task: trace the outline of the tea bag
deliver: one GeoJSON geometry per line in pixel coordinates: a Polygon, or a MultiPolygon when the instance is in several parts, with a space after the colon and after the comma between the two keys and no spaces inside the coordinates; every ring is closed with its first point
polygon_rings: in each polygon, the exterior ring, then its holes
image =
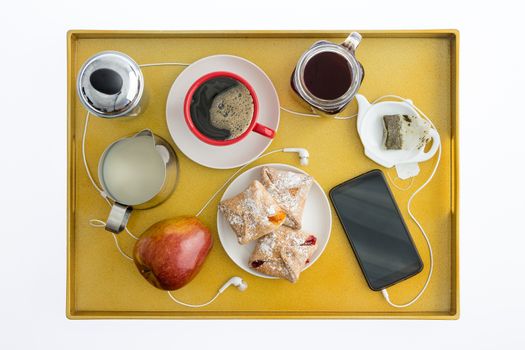
{"type": "Polygon", "coordinates": [[[420,150],[431,140],[430,133],[431,126],[429,122],[418,116],[395,114],[397,115],[387,115],[383,116],[383,125],[384,129],[383,138],[383,145],[388,150],[420,150]]]}

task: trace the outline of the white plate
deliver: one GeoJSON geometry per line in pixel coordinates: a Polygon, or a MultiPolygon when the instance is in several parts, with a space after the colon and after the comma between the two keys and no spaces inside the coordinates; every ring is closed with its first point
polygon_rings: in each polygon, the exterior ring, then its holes
{"type": "MultiPolygon", "coordinates": [[[[314,180],[306,202],[302,224],[302,230],[313,234],[317,237],[318,247],[305,269],[313,265],[323,252],[329,240],[332,223],[332,219],[330,207],[327,197],[320,185],[314,180]]],[[[244,270],[256,276],[267,278],[276,278],[259,272],[251,268],[248,263],[249,258],[255,247],[255,241],[244,245],[239,244],[235,233],[223,215],[218,210],[217,215],[217,226],[219,238],[223,247],[230,258],[240,267],[244,270]]],[[[284,164],[265,164],[250,169],[240,175],[231,183],[222,196],[221,201],[233,197],[246,189],[253,180],[260,180],[262,167],[267,166],[282,170],[292,171],[306,174],[305,172],[295,167],[284,164]]]]}
{"type": "Polygon", "coordinates": [[[219,169],[228,169],[241,166],[254,160],[266,150],[273,140],[252,132],[243,140],[232,145],[226,146],[213,146],[199,140],[189,129],[184,118],[183,105],[185,96],[192,83],[205,74],[216,71],[228,71],[239,75],[246,79],[252,86],[256,93],[259,101],[259,113],[258,122],[277,131],[280,117],[279,100],[273,84],[266,74],[257,66],[244,58],[228,55],[216,55],[203,58],[195,62],[182,71],[173,84],[168,95],[166,109],[167,126],[173,140],[181,151],[190,159],[204,166],[219,169]]]}

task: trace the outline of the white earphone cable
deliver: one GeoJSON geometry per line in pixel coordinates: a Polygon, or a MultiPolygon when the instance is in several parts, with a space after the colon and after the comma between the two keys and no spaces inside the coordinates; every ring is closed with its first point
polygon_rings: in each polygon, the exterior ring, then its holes
{"type": "MultiPolygon", "coordinates": [[[[108,198],[104,190],[99,187],[92,175],[88,165],[85,149],[85,143],[90,114],[88,110],[86,117],[82,138],[82,155],[84,167],[91,183],[108,204],[111,208],[111,202],[108,198]]],[[[186,307],[197,308],[206,306],[215,301],[220,294],[222,294],[224,286],[215,295],[215,296],[207,302],[202,304],[189,304],[176,299],[169,290],[167,292],[170,298],[175,302],[186,307]]],[[[215,197],[229,182],[236,175],[243,169],[251,163],[250,162],[237,170],[208,201],[205,205],[199,212],[197,216],[204,210],[215,197]]],[[[132,262],[134,262],[133,258],[124,252],[120,245],[116,234],[112,233],[113,238],[118,251],[123,257],[132,262]]],[[[190,64],[182,63],[173,63],[163,63],[143,64],[138,66],[142,67],[163,66],[170,65],[187,66],[190,64]]],[[[89,219],[89,224],[94,227],[105,227],[106,223],[104,221],[97,219],[89,219]]],[[[258,159],[263,157],[284,150],[282,149],[278,149],[264,154],[257,158],[258,159]]],[[[138,237],[131,233],[126,226],[125,230],[133,239],[138,240],[138,237]]]]}
{"type": "MultiPolygon", "coordinates": [[[[112,204],[104,190],[97,184],[93,177],[88,165],[85,149],[86,137],[89,121],[90,114],[88,110],[86,115],[82,139],[81,147],[83,163],[88,177],[90,181],[94,187],[104,199],[108,204],[111,208],[112,204]]],[[[140,64],[139,67],[171,66],[189,66],[189,63],[171,62],[159,62],[161,63],[156,63],[140,64]]],[[[132,260],[129,256],[122,251],[119,245],[115,234],[113,234],[117,247],[123,256],[127,258],[132,260]]],[[[138,237],[133,234],[126,225],[125,229],[126,233],[132,237],[133,239],[138,240],[138,237]]],[[[102,220],[94,219],[90,221],[97,222],[98,224],[102,223],[106,224],[102,220]]],[[[92,226],[99,227],[101,226],[92,225],[92,226]]]]}
{"type": "MultiPolygon", "coordinates": [[[[205,303],[201,304],[189,304],[181,301],[175,298],[171,293],[171,291],[167,291],[170,298],[175,302],[186,307],[197,308],[206,306],[212,303],[222,293],[220,289],[211,300],[205,303]]],[[[121,248],[118,241],[116,234],[112,233],[113,239],[114,237],[115,244],[120,254],[125,258],[132,262],[135,260],[125,253],[121,248]]],[[[91,219],[89,222],[91,226],[96,227],[105,227],[106,223],[104,221],[97,219],[91,219]]]]}
{"type": "Polygon", "coordinates": [[[171,299],[175,302],[181,305],[188,307],[194,308],[198,308],[206,306],[214,302],[221,293],[221,291],[218,291],[213,298],[208,301],[208,302],[201,304],[189,304],[181,301],[175,298],[171,293],[171,291],[167,291],[168,294],[171,299]]]}
{"type": "MultiPolygon", "coordinates": [[[[430,262],[429,267],[429,272],[426,280],[421,290],[410,302],[403,304],[395,304],[390,300],[388,292],[386,288],[381,290],[383,296],[387,302],[389,304],[393,307],[400,308],[408,307],[417,301],[425,291],[429,284],[433,271],[434,260],[433,257],[433,253],[430,241],[424,229],[411,211],[411,204],[415,196],[428,185],[434,176],[440,163],[442,152],[441,143],[438,148],[438,155],[436,163],[429,177],[410,197],[408,201],[407,207],[409,215],[421,232],[426,242],[429,252],[429,258],[430,262]]],[[[396,95],[385,95],[375,100],[374,103],[387,98],[393,98],[405,101],[405,99],[396,95]]],[[[431,125],[435,129],[437,130],[432,122],[421,109],[416,106],[411,104],[431,125]]]]}
{"type": "Polygon", "coordinates": [[[308,113],[298,112],[288,109],[284,107],[280,106],[280,110],[281,109],[291,114],[293,114],[299,116],[312,117],[316,118],[320,118],[321,116],[317,114],[308,113]]]}
{"type": "MultiPolygon", "coordinates": [[[[88,177],[92,184],[99,193],[104,199],[111,208],[112,205],[111,201],[108,198],[104,190],[101,189],[97,184],[92,175],[88,165],[85,149],[85,145],[86,137],[89,121],[90,113],[87,111],[82,138],[82,155],[84,167],[88,176],[88,177]]],[[[126,225],[125,229],[126,233],[136,240],[139,238],[130,232],[126,225]]],[[[102,222],[101,219],[97,221],[102,222]]]]}
{"type": "MultiPolygon", "coordinates": [[[[312,113],[307,113],[294,111],[284,107],[280,106],[280,110],[281,109],[291,114],[293,114],[299,116],[320,118],[322,117],[318,114],[312,113]]],[[[396,95],[385,95],[378,98],[371,103],[376,103],[384,99],[389,98],[394,98],[399,99],[403,101],[407,101],[405,99],[396,95]]],[[[339,116],[337,115],[332,117],[328,116],[326,117],[334,119],[343,120],[351,119],[357,116],[357,112],[356,114],[348,116],[339,116]]],[[[314,111],[313,108],[312,111],[314,111]]]]}
{"type": "MultiPolygon", "coordinates": [[[[409,215],[419,228],[427,244],[429,251],[430,264],[428,277],[423,287],[417,295],[409,302],[405,304],[396,304],[390,301],[387,289],[383,289],[382,293],[386,301],[392,306],[398,308],[408,307],[419,299],[426,289],[430,281],[433,270],[433,254],[430,241],[422,226],[412,213],[411,208],[411,203],[414,198],[431,180],[434,176],[440,163],[442,148],[439,144],[437,161],[430,176],[411,196],[408,201],[407,207],[409,215]]],[[[104,190],[101,189],[95,181],[89,169],[86,156],[85,147],[85,143],[90,113],[87,113],[82,138],[82,151],[83,163],[90,182],[111,207],[111,203],[104,190]]],[[[210,203],[231,180],[241,171],[246,167],[251,164],[251,162],[237,169],[228,179],[210,198],[196,215],[199,216],[207,207],[210,203]]],[[[212,303],[221,294],[221,290],[208,302],[201,304],[189,304],[179,301],[168,291],[169,297],[175,302],[188,307],[203,307],[212,303]]],[[[191,65],[187,63],[169,62],[142,64],[139,67],[170,66],[187,66],[191,65]]],[[[281,106],[280,108],[289,113],[300,116],[320,118],[321,116],[316,114],[297,112],[281,106]]],[[[128,260],[133,261],[133,258],[123,252],[118,242],[116,234],[112,234],[117,248],[120,254],[128,260]]],[[[103,227],[107,224],[103,220],[92,219],[89,224],[95,227],[103,227]]],[[[405,101],[405,99],[396,95],[385,95],[375,100],[373,103],[389,98],[393,98],[405,101]]],[[[357,114],[349,116],[337,116],[331,117],[334,119],[344,120],[354,118],[357,114]]],[[[283,149],[277,149],[264,154],[258,157],[257,160],[268,155],[283,151],[283,149]]],[[[431,120],[416,106],[411,105],[428,120],[434,129],[435,127],[431,120]]],[[[412,181],[407,189],[403,189],[398,187],[388,174],[390,179],[396,188],[406,190],[412,185],[412,181]]],[[[135,239],[139,239],[129,231],[127,227],[125,229],[128,234],[135,239]]]]}
{"type": "Polygon", "coordinates": [[[89,179],[95,188],[100,194],[102,197],[107,198],[106,195],[105,191],[102,190],[97,184],[92,176],[91,172],[88,165],[86,156],[85,147],[86,136],[87,132],[90,114],[88,110],[86,115],[83,133],[81,146],[83,161],[84,166],[89,179]]]}
{"type": "Polygon", "coordinates": [[[414,181],[414,177],[411,177],[410,180],[409,184],[405,187],[400,187],[402,186],[397,185],[396,180],[401,179],[397,176],[393,178],[392,177],[389,171],[386,171],[388,177],[392,185],[396,188],[401,191],[405,191],[409,190],[412,186],[414,181]]]}
{"type": "MultiPolygon", "coordinates": [[[[120,254],[127,259],[131,261],[134,261],[134,259],[124,252],[121,248],[118,241],[117,236],[115,233],[111,232],[115,242],[115,244],[120,254]]],[[[89,219],[89,224],[94,227],[98,227],[101,228],[105,227],[106,223],[104,221],[97,219],[89,219]]]]}
{"type": "MultiPolygon", "coordinates": [[[[308,117],[320,118],[322,117],[318,114],[308,113],[299,112],[288,109],[284,107],[280,106],[280,110],[281,109],[289,113],[294,115],[308,117]]],[[[341,120],[345,120],[353,118],[357,116],[357,114],[353,114],[355,115],[345,116],[336,116],[338,115],[331,117],[327,116],[327,118],[329,118],[341,120]]]]}
{"type": "Polygon", "coordinates": [[[340,120],[346,120],[351,119],[357,117],[357,114],[353,114],[355,115],[345,116],[338,116],[332,117],[333,119],[340,120]]]}

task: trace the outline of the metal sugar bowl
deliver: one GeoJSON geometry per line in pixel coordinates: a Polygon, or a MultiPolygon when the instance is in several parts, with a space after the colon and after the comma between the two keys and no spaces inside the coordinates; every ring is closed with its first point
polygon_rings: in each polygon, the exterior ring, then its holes
{"type": "Polygon", "coordinates": [[[127,55],[123,53],[115,51],[103,51],[93,56],[86,61],[80,70],[77,80],[77,90],[80,100],[86,109],[91,113],[97,116],[105,118],[114,118],[128,116],[135,116],[139,114],[141,110],[140,106],[143,99],[144,87],[144,79],[139,65],[131,58],[127,55]]]}

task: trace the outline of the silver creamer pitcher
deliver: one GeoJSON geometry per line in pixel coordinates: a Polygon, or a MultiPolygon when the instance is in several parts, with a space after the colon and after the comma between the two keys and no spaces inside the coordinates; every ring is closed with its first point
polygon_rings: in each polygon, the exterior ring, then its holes
{"type": "Polygon", "coordinates": [[[106,230],[116,233],[120,232],[125,228],[132,209],[148,209],[160,204],[166,200],[175,189],[178,177],[178,162],[175,152],[168,142],[148,129],[146,129],[136,134],[116,141],[109,146],[100,157],[98,169],[99,180],[106,196],[112,201],[112,208],[106,223],[106,230]]]}

